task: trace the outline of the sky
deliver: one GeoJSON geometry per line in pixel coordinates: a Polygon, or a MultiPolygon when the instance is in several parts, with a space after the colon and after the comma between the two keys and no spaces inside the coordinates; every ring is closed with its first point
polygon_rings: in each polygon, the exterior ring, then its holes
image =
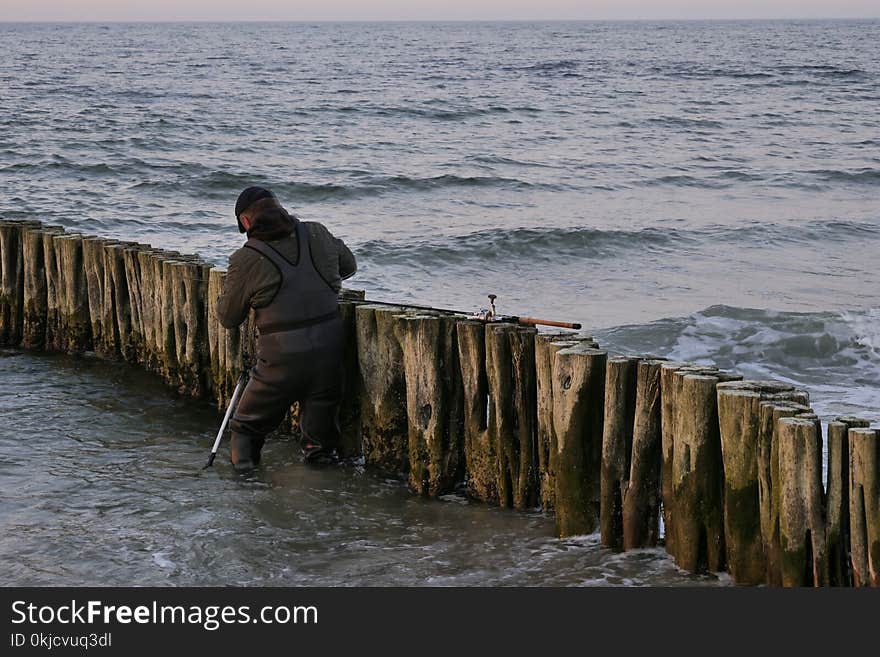
{"type": "Polygon", "coordinates": [[[517,20],[540,19],[642,19],[821,18],[880,17],[880,0],[246,0],[0,0],[0,21],[81,21],[268,20],[311,21],[322,20],[517,20]]]}

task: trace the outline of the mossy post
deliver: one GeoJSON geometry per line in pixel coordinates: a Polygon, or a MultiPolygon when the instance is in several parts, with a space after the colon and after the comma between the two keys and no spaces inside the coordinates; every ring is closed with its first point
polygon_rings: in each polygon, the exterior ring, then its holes
{"type": "Polygon", "coordinates": [[[23,239],[25,231],[29,228],[39,228],[39,222],[27,222],[0,220],[0,346],[17,346],[22,342],[24,307],[24,276],[23,239]]]}
{"type": "Polygon", "coordinates": [[[865,428],[850,428],[849,433],[850,467],[850,491],[849,495],[853,582],[854,586],[861,587],[869,586],[880,587],[880,430],[865,428]]]}
{"type": "Polygon", "coordinates": [[[673,509],[667,533],[674,536],[672,553],[678,566],[689,572],[709,571],[716,572],[722,570],[725,564],[723,520],[723,477],[716,397],[716,387],[719,382],[719,376],[678,371],[674,375],[673,385],[676,389],[674,396],[676,406],[674,423],[675,433],[672,469],[673,509]]]}
{"type": "Polygon", "coordinates": [[[554,357],[552,383],[554,432],[557,446],[555,460],[555,501],[557,536],[562,537],[586,534],[595,531],[599,521],[600,476],[606,364],[607,352],[584,345],[578,345],[557,351],[554,357]]]}
{"type": "Polygon", "coordinates": [[[406,405],[408,424],[409,485],[413,491],[426,496],[439,496],[452,491],[458,478],[462,457],[462,399],[461,380],[458,360],[454,317],[437,315],[399,315],[396,319],[396,334],[402,350],[404,374],[406,385],[406,405]]]}
{"type": "Polygon", "coordinates": [[[661,364],[660,375],[661,405],[661,491],[662,513],[665,535],[664,541],[666,550],[669,554],[673,554],[674,546],[674,537],[670,529],[672,525],[674,513],[673,507],[674,499],[672,481],[672,468],[674,451],[675,425],[675,398],[674,375],[675,371],[688,364],[682,362],[668,361],[661,364]]]}
{"type": "Polygon", "coordinates": [[[462,378],[463,398],[463,427],[464,435],[463,450],[465,462],[465,481],[468,497],[497,505],[499,498],[497,479],[497,459],[493,442],[490,438],[488,430],[489,388],[486,369],[486,348],[485,323],[477,320],[463,320],[456,323],[458,355],[462,378]]]}
{"type": "Polygon", "coordinates": [[[621,356],[607,358],[605,382],[604,419],[602,442],[600,494],[600,527],[602,544],[618,551],[623,549],[623,502],[629,482],[632,449],[638,367],[639,359],[621,356]]]}
{"type": "Polygon", "coordinates": [[[553,423],[552,382],[552,370],[555,353],[561,349],[575,345],[581,340],[591,340],[571,333],[538,333],[535,337],[536,399],[537,414],[536,419],[538,462],[538,485],[541,508],[546,511],[554,508],[555,488],[554,462],[556,446],[553,423]]]}
{"type": "Polygon", "coordinates": [[[125,248],[131,248],[131,243],[107,242],[104,247],[103,254],[104,261],[103,266],[104,280],[103,284],[102,323],[105,328],[102,351],[107,352],[113,351],[124,360],[131,362],[134,357],[132,341],[132,333],[131,312],[125,266],[125,248]],[[107,341],[112,341],[114,346],[109,345],[107,341]]]}
{"type": "Polygon", "coordinates": [[[355,308],[359,367],[363,384],[361,413],[363,436],[363,451],[366,464],[394,474],[408,474],[409,463],[406,391],[402,350],[395,332],[396,316],[404,312],[403,308],[364,304],[355,308]]]}
{"type": "Polygon", "coordinates": [[[782,417],[778,422],[779,482],[780,515],[779,522],[781,549],[781,578],[783,586],[828,586],[828,569],[823,497],[821,437],[817,421],[808,417],[782,417]]]}
{"type": "Polygon", "coordinates": [[[98,237],[86,237],[82,241],[84,276],[87,290],[88,310],[90,321],[93,348],[96,354],[103,358],[114,359],[118,353],[118,345],[115,339],[115,324],[110,322],[104,311],[106,277],[104,272],[105,262],[104,252],[108,241],[98,237]]]}
{"type": "Polygon", "coordinates": [[[850,428],[866,428],[870,425],[867,420],[851,417],[839,417],[827,425],[827,454],[828,458],[826,484],[826,539],[829,567],[829,585],[834,586],[852,586],[852,577],[849,516],[849,442],[848,433],[850,428]]]}
{"type": "Polygon", "coordinates": [[[47,273],[45,263],[45,242],[49,240],[51,235],[60,234],[64,229],[53,227],[29,228],[23,233],[23,261],[24,265],[23,282],[23,309],[22,346],[27,349],[42,350],[46,345],[46,329],[48,308],[47,303],[47,273]]]}
{"type": "Polygon", "coordinates": [[[87,288],[83,263],[82,236],[77,234],[53,234],[44,240],[44,256],[47,278],[47,310],[46,349],[70,353],[81,353],[91,349],[91,331],[88,304],[87,288]]]}
{"type": "Polygon", "coordinates": [[[498,502],[503,506],[524,509],[534,506],[537,495],[536,397],[534,342],[535,329],[511,324],[493,324],[486,326],[486,369],[488,389],[488,433],[493,446],[497,464],[497,478],[498,502]]]}
{"type": "Polygon", "coordinates": [[[791,401],[777,400],[763,400],[760,405],[760,429],[758,447],[758,472],[760,520],[765,568],[765,583],[772,586],[782,586],[782,553],[779,523],[780,513],[780,488],[778,422],[782,417],[792,417],[809,411],[809,407],[791,401]]]}
{"type": "Polygon", "coordinates": [[[661,443],[661,412],[660,381],[662,360],[646,359],[638,363],[632,446],[629,473],[629,481],[623,500],[623,549],[628,550],[657,546],[659,538],[661,443]]]}

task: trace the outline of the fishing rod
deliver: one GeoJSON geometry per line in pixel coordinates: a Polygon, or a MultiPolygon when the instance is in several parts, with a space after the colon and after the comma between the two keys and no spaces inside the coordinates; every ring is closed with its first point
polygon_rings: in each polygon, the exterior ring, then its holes
{"type": "Polygon", "coordinates": [[[233,413],[236,404],[244,388],[247,378],[247,371],[243,371],[240,375],[222,422],[214,443],[208,462],[202,469],[207,469],[211,467],[215,459],[226,427],[233,413]]]}
{"type": "Polygon", "coordinates": [[[489,294],[490,307],[482,309],[474,314],[463,311],[406,303],[397,303],[369,300],[365,300],[364,303],[409,309],[413,309],[461,315],[475,320],[487,322],[502,322],[515,323],[526,326],[535,326],[539,325],[578,330],[583,326],[579,323],[557,321],[525,316],[501,315],[497,313],[495,302],[498,296],[494,294],[489,294]]]}

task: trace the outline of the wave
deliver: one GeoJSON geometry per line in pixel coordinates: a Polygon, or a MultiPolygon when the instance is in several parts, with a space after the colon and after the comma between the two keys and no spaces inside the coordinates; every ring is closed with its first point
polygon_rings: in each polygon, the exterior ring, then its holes
{"type": "Polygon", "coordinates": [[[364,242],[357,246],[358,257],[388,265],[410,265],[414,263],[420,266],[495,262],[502,260],[517,262],[522,258],[548,262],[566,259],[611,258],[631,250],[657,254],[674,254],[683,249],[708,244],[753,242],[760,245],[831,241],[863,243],[872,240],[880,240],[880,226],[866,222],[844,221],[814,221],[799,225],[752,223],[737,227],[715,225],[691,229],[651,227],[636,229],[604,229],[583,227],[565,228],[524,228],[479,230],[465,235],[403,241],[378,239],[364,242]]]}
{"type": "Polygon", "coordinates": [[[880,309],[873,308],[843,312],[799,313],[715,305],[686,317],[665,319],[650,324],[618,327],[597,333],[597,339],[619,350],[652,353],[675,360],[709,364],[740,372],[748,378],[768,378],[786,381],[805,388],[810,392],[814,408],[825,417],[853,413],[876,421],[880,406],[880,309]]]}

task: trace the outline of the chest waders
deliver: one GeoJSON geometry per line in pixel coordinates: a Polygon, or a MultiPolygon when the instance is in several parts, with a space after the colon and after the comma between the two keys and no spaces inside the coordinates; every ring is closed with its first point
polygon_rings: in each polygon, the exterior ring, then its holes
{"type": "Polygon", "coordinates": [[[299,255],[292,263],[268,243],[251,238],[245,246],[259,252],[277,268],[282,281],[270,304],[255,310],[255,320],[258,331],[257,360],[230,424],[232,432],[231,446],[232,460],[236,470],[248,470],[258,464],[265,436],[279,426],[293,402],[298,401],[300,410],[299,420],[306,456],[326,453],[337,447],[340,435],[338,413],[342,389],[343,363],[343,334],[336,293],[314,267],[307,228],[295,222],[299,255]]]}

